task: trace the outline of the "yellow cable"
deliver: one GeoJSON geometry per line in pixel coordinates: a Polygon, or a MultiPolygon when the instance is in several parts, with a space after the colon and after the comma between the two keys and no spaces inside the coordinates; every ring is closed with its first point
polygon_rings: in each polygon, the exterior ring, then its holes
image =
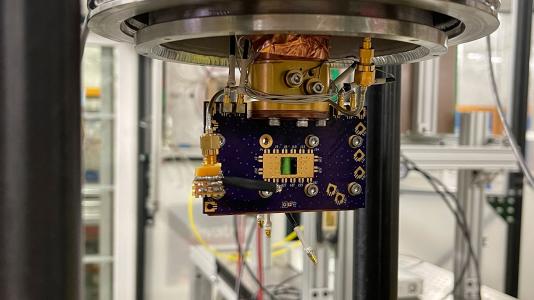
{"type": "Polygon", "coordinates": [[[188,202],[188,219],[190,224],[191,230],[194,236],[201,246],[202,246],[208,251],[215,256],[227,259],[233,261],[237,261],[238,257],[237,253],[227,253],[221,252],[207,243],[202,237],[199,232],[194,221],[193,208],[193,202],[194,198],[190,192],[188,202]]]}
{"type": "MultiPolygon", "coordinates": [[[[194,198],[192,194],[193,193],[189,193],[188,202],[188,219],[192,233],[195,238],[202,247],[215,256],[233,261],[238,261],[238,253],[234,252],[222,252],[218,250],[214,247],[210,245],[203,239],[198,230],[194,219],[193,208],[193,204],[194,198]]],[[[290,242],[297,237],[296,232],[293,231],[283,239],[279,241],[272,244],[272,248],[277,248],[282,247],[285,245],[290,244],[289,246],[272,252],[272,257],[276,257],[282,255],[299,245],[300,245],[300,241],[294,242],[290,242]]],[[[244,257],[250,256],[250,251],[246,253],[245,252],[244,257]]]]}

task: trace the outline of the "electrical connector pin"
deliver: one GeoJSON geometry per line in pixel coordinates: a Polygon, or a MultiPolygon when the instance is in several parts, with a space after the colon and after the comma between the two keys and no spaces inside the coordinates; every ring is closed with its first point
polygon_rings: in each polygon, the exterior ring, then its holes
{"type": "Polygon", "coordinates": [[[271,218],[270,214],[266,214],[265,223],[265,233],[268,239],[269,238],[271,237],[272,229],[272,225],[271,218]]]}

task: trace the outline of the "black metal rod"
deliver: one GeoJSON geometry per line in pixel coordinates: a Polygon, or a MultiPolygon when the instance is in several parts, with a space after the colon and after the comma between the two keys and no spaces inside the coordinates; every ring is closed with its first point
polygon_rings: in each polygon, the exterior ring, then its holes
{"type": "MultiPolygon", "coordinates": [[[[520,1],[515,1],[515,12],[517,17],[514,48],[514,65],[512,81],[511,129],[523,154],[525,153],[526,131],[528,109],[529,68],[531,37],[532,11],[533,0],[522,0],[520,1]]],[[[506,261],[506,266],[505,289],[506,293],[514,297],[518,297],[518,287],[520,263],[521,229],[522,224],[523,180],[523,174],[519,172],[510,174],[508,184],[509,195],[516,195],[516,200],[514,206],[514,221],[509,223],[508,230],[506,261]]]]}
{"type": "Polygon", "coordinates": [[[80,1],[58,0],[53,3],[37,0],[0,0],[0,111],[0,300],[37,299],[73,300],[80,299],[81,168],[80,71],[80,1]]]}
{"type": "Polygon", "coordinates": [[[354,281],[354,299],[361,300],[376,299],[393,300],[397,298],[398,250],[399,194],[400,121],[400,66],[386,66],[384,71],[395,75],[397,81],[379,86],[374,86],[369,89],[367,98],[368,120],[367,157],[367,200],[365,208],[357,210],[355,215],[354,260],[354,268],[355,272],[354,281]]]}
{"type": "Polygon", "coordinates": [[[147,210],[147,200],[149,196],[149,187],[151,141],[151,100],[152,102],[151,91],[152,74],[151,70],[152,66],[152,61],[148,58],[141,56],[139,58],[139,77],[138,84],[139,88],[138,95],[138,121],[139,125],[138,132],[138,158],[137,191],[137,237],[136,266],[136,300],[145,300],[146,246],[146,225],[150,222],[147,210]]]}

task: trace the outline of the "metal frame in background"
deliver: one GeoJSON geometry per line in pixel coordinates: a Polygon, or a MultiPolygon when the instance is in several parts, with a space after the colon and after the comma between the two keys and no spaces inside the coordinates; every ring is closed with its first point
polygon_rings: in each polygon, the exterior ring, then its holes
{"type": "Polygon", "coordinates": [[[48,1],[32,0],[1,0],[0,5],[0,21],[3,25],[0,32],[0,220],[0,300],[36,299],[80,300],[81,154],[80,47],[80,1],[64,0],[55,1],[52,10],[48,1]]]}
{"type": "MultiPolygon", "coordinates": [[[[519,147],[521,148],[523,156],[525,154],[528,106],[529,70],[533,0],[522,0],[520,1],[515,1],[514,13],[516,17],[516,21],[514,49],[514,66],[512,78],[512,82],[511,129],[519,147]]],[[[514,297],[518,297],[518,289],[520,261],[522,212],[523,192],[523,174],[519,172],[509,174],[507,196],[515,197],[513,222],[509,223],[508,228],[508,234],[506,258],[506,266],[505,289],[506,293],[514,297]]]]}
{"type": "Polygon", "coordinates": [[[385,72],[393,74],[396,78],[395,82],[372,88],[368,91],[368,105],[367,178],[367,194],[366,207],[355,211],[354,230],[354,284],[355,290],[352,298],[357,300],[372,299],[397,300],[398,264],[399,191],[400,139],[400,91],[401,69],[399,65],[383,67],[385,72]]]}

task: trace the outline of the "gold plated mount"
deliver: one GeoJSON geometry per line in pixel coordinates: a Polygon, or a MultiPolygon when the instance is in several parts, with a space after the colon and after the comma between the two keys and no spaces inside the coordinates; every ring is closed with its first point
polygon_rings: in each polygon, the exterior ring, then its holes
{"type": "Polygon", "coordinates": [[[268,118],[291,119],[298,119],[302,118],[313,119],[327,119],[329,116],[329,104],[325,102],[321,102],[297,104],[278,103],[267,101],[255,101],[250,103],[250,118],[268,118]]]}
{"type": "Polygon", "coordinates": [[[250,85],[253,90],[270,95],[294,96],[303,95],[302,103],[298,103],[298,96],[294,103],[284,103],[269,101],[264,101],[258,96],[259,101],[252,102],[249,106],[249,117],[254,118],[300,119],[327,119],[329,116],[329,105],[323,102],[305,103],[304,99],[306,95],[320,95],[326,93],[329,82],[329,66],[323,61],[299,59],[285,60],[260,60],[253,63],[249,68],[250,73],[249,78],[250,85]]]}
{"type": "Polygon", "coordinates": [[[324,61],[302,60],[259,60],[250,65],[249,73],[250,71],[249,81],[252,88],[261,92],[279,95],[295,95],[318,94],[324,94],[329,81],[329,67],[324,61]],[[311,90],[312,83],[320,83],[323,87],[322,92],[311,90]]]}
{"type": "Polygon", "coordinates": [[[203,158],[203,164],[195,169],[195,178],[193,182],[193,195],[196,197],[208,197],[219,198],[224,195],[224,187],[222,181],[222,176],[221,165],[217,160],[217,155],[219,154],[219,150],[221,146],[220,136],[212,132],[208,132],[201,136],[200,142],[203,158]]]}

